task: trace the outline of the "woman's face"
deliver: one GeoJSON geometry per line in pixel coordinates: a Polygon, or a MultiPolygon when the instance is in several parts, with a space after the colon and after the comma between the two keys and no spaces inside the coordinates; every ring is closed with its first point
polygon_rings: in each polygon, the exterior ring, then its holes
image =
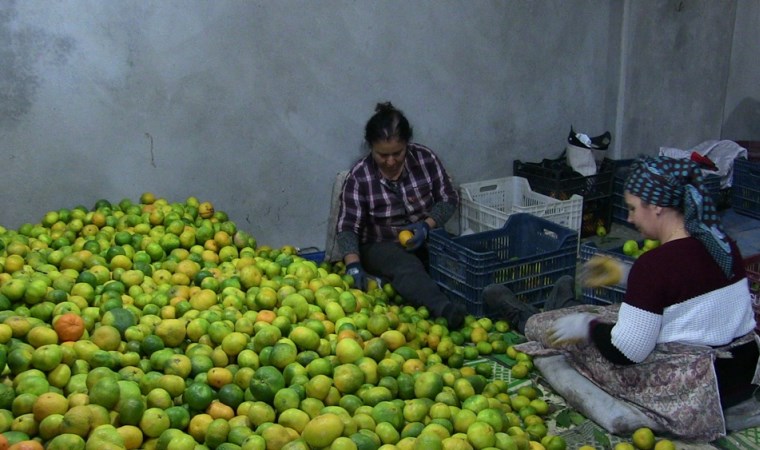
{"type": "Polygon", "coordinates": [[[660,208],[642,201],[641,198],[625,191],[624,196],[628,211],[627,221],[635,226],[635,227],[646,239],[658,239],[658,229],[657,212],[660,208]]]}
{"type": "Polygon", "coordinates": [[[401,174],[403,170],[407,144],[406,142],[395,139],[375,142],[372,146],[371,152],[374,160],[379,167],[383,175],[387,178],[393,180],[397,179],[401,174]]]}

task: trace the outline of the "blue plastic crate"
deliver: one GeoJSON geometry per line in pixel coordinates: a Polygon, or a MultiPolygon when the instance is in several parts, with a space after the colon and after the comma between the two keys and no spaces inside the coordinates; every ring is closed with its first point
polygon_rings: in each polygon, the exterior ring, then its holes
{"type": "MultiPolygon", "coordinates": [[[[624,285],[618,284],[613,286],[591,288],[585,287],[582,288],[582,296],[585,303],[597,305],[607,305],[615,303],[621,303],[624,298],[626,290],[624,285]]],[[[584,243],[580,246],[579,259],[583,264],[597,254],[604,255],[616,258],[628,265],[632,265],[636,258],[624,254],[622,245],[611,249],[600,249],[592,242],[584,243]]],[[[644,240],[637,241],[640,247],[644,246],[644,240]]]]}
{"type": "Polygon", "coordinates": [[[318,250],[311,248],[307,249],[304,249],[298,252],[298,255],[306,259],[314,262],[318,264],[323,262],[325,259],[325,251],[318,250]]]}
{"type": "Polygon", "coordinates": [[[742,215],[760,219],[760,162],[752,161],[744,159],[735,159],[732,190],[731,205],[736,212],[742,215]]]}
{"type": "Polygon", "coordinates": [[[482,289],[491,284],[504,284],[522,301],[541,307],[554,282],[563,275],[574,275],[577,261],[578,236],[577,231],[527,213],[517,213],[509,216],[502,228],[464,236],[452,237],[443,229],[432,230],[428,243],[431,276],[451,299],[464,304],[470,314],[480,317],[489,314],[481,297],[482,289]]]}

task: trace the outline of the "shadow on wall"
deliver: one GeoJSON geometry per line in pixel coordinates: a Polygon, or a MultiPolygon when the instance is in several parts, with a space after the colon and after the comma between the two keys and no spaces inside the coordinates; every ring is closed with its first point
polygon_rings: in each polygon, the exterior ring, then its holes
{"type": "Polygon", "coordinates": [[[730,114],[724,123],[722,129],[722,139],[739,140],[760,140],[760,101],[753,98],[744,98],[730,114]]]}

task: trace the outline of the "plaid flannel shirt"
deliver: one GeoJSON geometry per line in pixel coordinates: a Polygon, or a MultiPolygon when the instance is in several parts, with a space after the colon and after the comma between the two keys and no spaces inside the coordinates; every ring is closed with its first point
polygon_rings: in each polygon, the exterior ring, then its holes
{"type": "Polygon", "coordinates": [[[358,161],[350,171],[344,184],[337,226],[337,233],[351,231],[359,237],[360,243],[391,241],[396,240],[399,232],[403,227],[429,217],[434,205],[440,203],[458,204],[459,197],[438,157],[428,148],[419,144],[411,143],[407,146],[403,173],[397,181],[386,180],[381,174],[371,154],[358,161]]]}

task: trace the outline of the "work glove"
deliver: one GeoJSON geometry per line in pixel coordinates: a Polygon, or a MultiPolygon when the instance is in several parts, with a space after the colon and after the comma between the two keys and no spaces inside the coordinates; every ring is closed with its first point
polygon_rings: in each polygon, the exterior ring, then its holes
{"type": "Polygon", "coordinates": [[[409,252],[413,252],[419,249],[425,242],[428,236],[430,228],[426,221],[423,220],[418,222],[414,223],[403,228],[412,232],[413,236],[407,241],[406,246],[406,250],[409,252]]]}
{"type": "Polygon", "coordinates": [[[579,277],[582,285],[591,288],[618,285],[625,286],[627,283],[628,274],[630,270],[630,265],[610,256],[600,255],[595,255],[582,265],[579,277]]]}
{"type": "Polygon", "coordinates": [[[587,313],[574,313],[559,318],[553,322],[547,332],[547,337],[548,343],[552,346],[557,346],[588,343],[590,339],[590,324],[597,316],[587,313]]]}
{"type": "Polygon", "coordinates": [[[368,283],[368,276],[362,267],[360,262],[356,262],[346,265],[346,274],[352,276],[354,283],[354,287],[361,290],[366,291],[368,283]]]}

